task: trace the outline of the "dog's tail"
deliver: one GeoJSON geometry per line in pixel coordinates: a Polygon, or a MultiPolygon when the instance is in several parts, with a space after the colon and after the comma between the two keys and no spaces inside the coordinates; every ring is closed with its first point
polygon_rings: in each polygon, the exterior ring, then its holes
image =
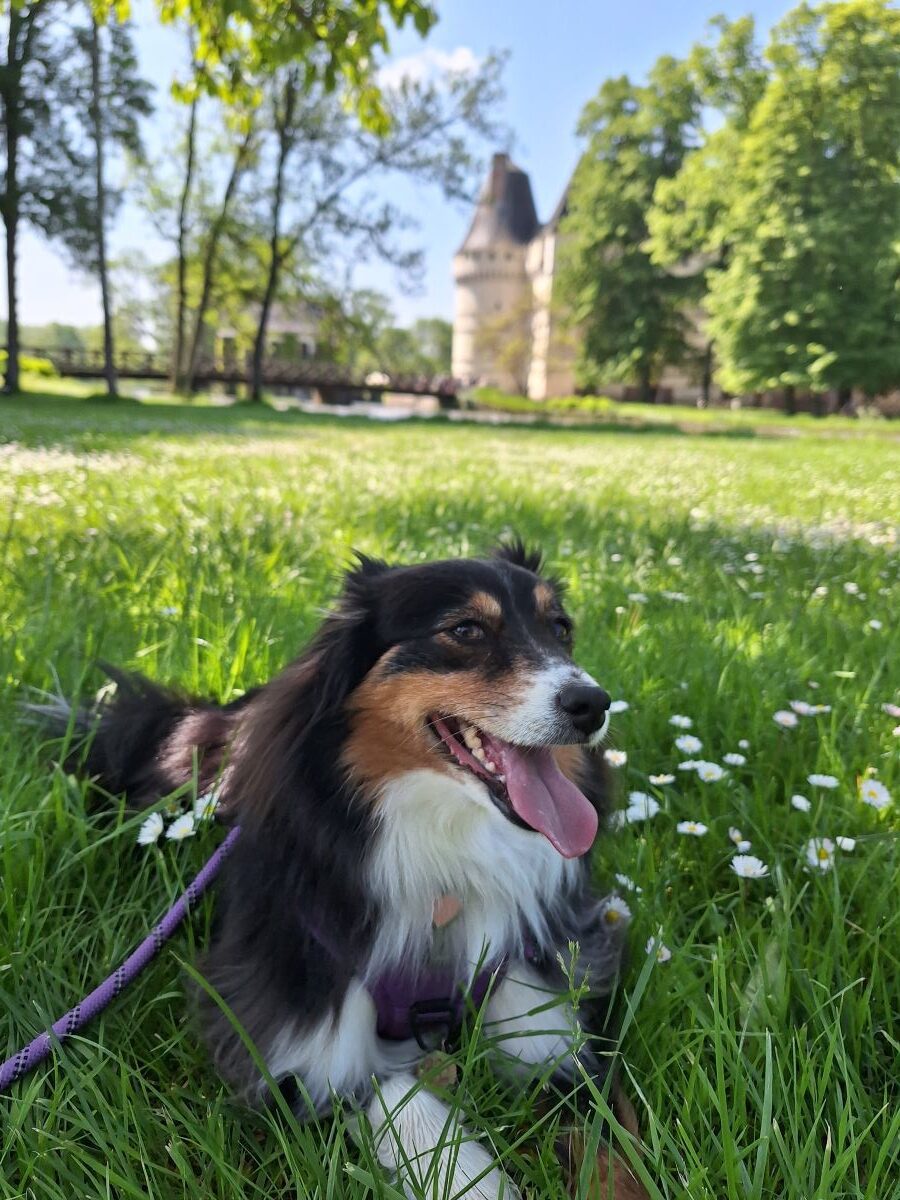
{"type": "Polygon", "coordinates": [[[51,736],[68,739],[67,768],[91,778],[105,793],[126,795],[130,806],[142,807],[194,781],[202,792],[212,786],[219,776],[242,709],[252,692],[224,707],[207,700],[196,699],[161,686],[144,677],[102,664],[111,681],[94,704],[76,707],[57,694],[43,694],[41,702],[25,705],[28,714],[51,736]]]}

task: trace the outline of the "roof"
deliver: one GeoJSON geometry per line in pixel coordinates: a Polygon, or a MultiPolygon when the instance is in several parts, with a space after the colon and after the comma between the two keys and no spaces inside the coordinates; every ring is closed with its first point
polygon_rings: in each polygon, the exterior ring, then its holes
{"type": "Polygon", "coordinates": [[[539,225],[528,175],[512,163],[507,153],[497,153],[493,157],[490,173],[479,198],[473,219],[460,251],[483,250],[503,240],[523,244],[529,242],[538,230],[539,225]]]}

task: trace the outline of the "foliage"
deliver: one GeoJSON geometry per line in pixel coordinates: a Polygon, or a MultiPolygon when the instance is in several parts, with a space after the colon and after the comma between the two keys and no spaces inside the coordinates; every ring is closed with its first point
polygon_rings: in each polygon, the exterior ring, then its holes
{"type": "Polygon", "coordinates": [[[583,336],[580,376],[585,384],[602,379],[639,379],[646,395],[667,363],[678,363],[689,357],[688,322],[683,308],[691,295],[691,281],[673,275],[654,263],[647,250],[647,216],[658,181],[675,175],[695,140],[700,102],[696,86],[684,64],[665,57],[657,61],[645,86],[633,85],[625,76],[605,82],[594,100],[585,107],[578,130],[588,143],[574,174],[568,196],[568,215],[563,219],[559,282],[561,299],[583,336]]]}
{"type": "MultiPolygon", "coordinates": [[[[629,753],[616,775],[616,804],[631,788],[652,792],[664,809],[653,821],[605,832],[597,844],[596,881],[605,892],[622,871],[644,890],[631,895],[630,958],[621,983],[623,1080],[637,1107],[653,1197],[889,1198],[900,1169],[900,1117],[896,1076],[899,762],[884,703],[900,701],[888,667],[900,657],[893,599],[899,565],[889,530],[898,523],[896,439],[808,436],[762,439],[409,423],[402,426],[279,415],[263,409],[118,408],[27,400],[0,402],[5,439],[0,506],[7,514],[0,607],[14,635],[0,641],[0,840],[4,850],[0,922],[0,1041],[13,1051],[123,959],[220,840],[216,828],[147,850],[134,845],[141,819],[51,765],[62,753],[20,722],[19,704],[29,687],[90,696],[103,679],[93,664],[106,659],[224,701],[276,673],[314,633],[353,549],[402,561],[484,551],[508,527],[543,545],[576,617],[578,660],[631,708],[613,716],[611,742],[629,753]],[[749,741],[745,764],[714,785],[679,770],[670,715],[689,714],[711,760],[749,741]],[[767,880],[738,880],[730,869],[729,826],[738,826],[772,870],[767,880]],[[802,851],[809,836],[857,836],[829,873],[805,872],[802,851]],[[872,765],[895,798],[880,815],[857,800],[855,775],[872,765]],[[795,697],[831,705],[834,711],[780,730],[771,715],[795,697]],[[672,961],[655,965],[644,946],[662,925],[672,961]],[[838,776],[839,789],[812,792],[805,778],[813,770],[838,776]],[[706,838],[679,837],[675,820],[703,819],[706,838]],[[678,783],[656,789],[647,775],[670,770],[678,783]],[[790,808],[795,791],[813,800],[808,814],[790,808]]],[[[209,1197],[306,1195],[356,1200],[387,1194],[364,1121],[351,1130],[350,1113],[289,1129],[278,1111],[246,1112],[216,1078],[188,1013],[190,981],[182,963],[195,961],[208,939],[213,902],[205,903],[138,985],[47,1066],[5,1096],[0,1146],[6,1179],[24,1179],[39,1200],[105,1195],[209,1197]]],[[[553,1149],[558,1127],[540,1078],[498,1079],[485,1029],[463,1042],[454,1103],[531,1197],[565,1195],[553,1149]]],[[[601,1105],[583,1117],[590,1132],[600,1134],[601,1105]]]]}
{"type": "Polygon", "coordinates": [[[732,165],[724,230],[732,249],[726,266],[709,277],[710,330],[717,341],[724,387],[737,391],[794,388],[882,391],[900,384],[900,148],[900,10],[886,0],[851,0],[814,9],[799,8],[776,29],[768,53],[773,70],[732,165]]]}
{"type": "MultiPolygon", "coordinates": [[[[50,359],[24,354],[19,354],[19,370],[42,379],[58,377],[58,373],[50,359]]],[[[5,371],[8,356],[6,350],[0,349],[0,370],[5,371]]]]}

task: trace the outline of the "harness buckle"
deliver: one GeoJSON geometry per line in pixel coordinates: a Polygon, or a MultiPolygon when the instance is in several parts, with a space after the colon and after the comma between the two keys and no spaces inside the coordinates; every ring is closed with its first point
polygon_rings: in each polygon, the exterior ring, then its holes
{"type": "Polygon", "coordinates": [[[414,1038],[421,1049],[427,1053],[443,1046],[454,1037],[459,1028],[458,1006],[445,999],[426,999],[413,1002],[409,1008],[409,1022],[414,1038]],[[425,1041],[426,1034],[442,1028],[444,1032],[443,1036],[438,1040],[425,1041]]]}

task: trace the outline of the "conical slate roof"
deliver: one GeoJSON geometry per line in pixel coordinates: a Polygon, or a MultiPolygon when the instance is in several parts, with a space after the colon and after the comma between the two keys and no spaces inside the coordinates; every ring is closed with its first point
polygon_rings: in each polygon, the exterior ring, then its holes
{"type": "Polygon", "coordinates": [[[493,156],[491,171],[480,196],[470,228],[459,252],[484,250],[503,240],[523,244],[529,242],[538,230],[539,226],[528,175],[512,163],[507,153],[498,153],[493,156]]]}

